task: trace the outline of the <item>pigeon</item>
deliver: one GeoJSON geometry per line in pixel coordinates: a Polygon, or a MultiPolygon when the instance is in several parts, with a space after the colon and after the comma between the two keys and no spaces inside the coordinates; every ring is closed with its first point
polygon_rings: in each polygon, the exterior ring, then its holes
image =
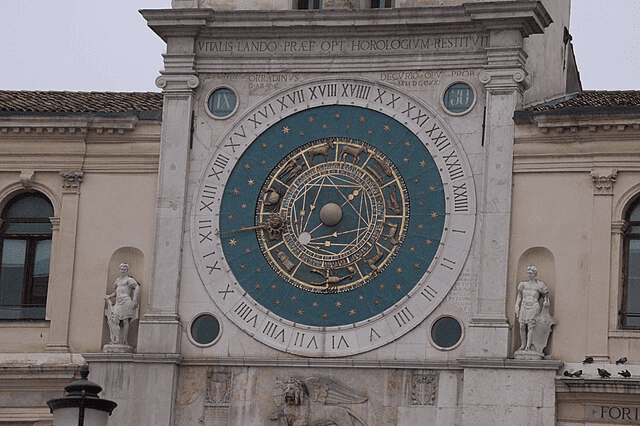
{"type": "Polygon", "coordinates": [[[588,356],[581,362],[584,364],[590,364],[594,362],[593,357],[589,356],[588,356]]]}
{"type": "Polygon", "coordinates": [[[599,374],[601,378],[608,378],[612,375],[605,369],[603,369],[597,368],[598,374],[599,374]]]}
{"type": "Polygon", "coordinates": [[[574,377],[576,377],[576,378],[581,376],[582,374],[582,370],[578,370],[570,374],[574,377]]]}
{"type": "Polygon", "coordinates": [[[618,374],[624,377],[624,378],[628,378],[631,377],[631,373],[627,370],[625,370],[618,373],[618,374]]]}
{"type": "Polygon", "coordinates": [[[627,357],[623,357],[621,358],[616,361],[616,365],[621,364],[623,364],[627,362],[627,357]]]}
{"type": "Polygon", "coordinates": [[[572,377],[572,373],[569,373],[569,371],[565,370],[563,374],[564,376],[568,377],[572,377]]]}

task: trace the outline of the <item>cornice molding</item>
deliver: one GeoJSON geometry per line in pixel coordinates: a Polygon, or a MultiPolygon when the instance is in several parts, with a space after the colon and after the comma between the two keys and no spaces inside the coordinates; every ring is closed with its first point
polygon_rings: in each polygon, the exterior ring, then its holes
{"type": "Polygon", "coordinates": [[[28,134],[32,133],[45,135],[62,134],[76,134],[80,136],[86,135],[89,131],[93,131],[98,134],[123,134],[127,131],[134,130],[140,121],[136,116],[117,117],[104,117],[63,115],[59,116],[41,115],[31,115],[33,116],[19,115],[21,116],[0,117],[0,136],[11,134],[28,134]]]}

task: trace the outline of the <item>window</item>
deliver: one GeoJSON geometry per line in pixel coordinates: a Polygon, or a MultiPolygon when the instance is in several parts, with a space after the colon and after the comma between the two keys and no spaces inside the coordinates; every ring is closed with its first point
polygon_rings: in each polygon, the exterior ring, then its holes
{"type": "Polygon", "coordinates": [[[54,215],[53,208],[48,199],[39,193],[30,192],[21,194],[10,201],[2,212],[2,225],[0,229],[0,319],[45,319],[45,314],[51,252],[52,226],[50,219],[54,215]]]}
{"type": "Polygon", "coordinates": [[[297,9],[306,10],[316,9],[320,9],[320,0],[295,0],[295,4],[297,5],[297,9]]]}
{"type": "Polygon", "coordinates": [[[393,0],[371,0],[371,7],[372,9],[383,8],[393,8],[393,0]]]}
{"type": "Polygon", "coordinates": [[[622,304],[620,312],[620,319],[622,328],[633,328],[640,329],[640,200],[638,200],[629,209],[626,216],[628,227],[624,237],[624,259],[622,304]]]}

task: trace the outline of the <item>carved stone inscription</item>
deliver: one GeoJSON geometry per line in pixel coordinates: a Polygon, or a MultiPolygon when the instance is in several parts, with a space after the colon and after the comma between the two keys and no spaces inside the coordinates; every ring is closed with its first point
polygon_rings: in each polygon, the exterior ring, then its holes
{"type": "Polygon", "coordinates": [[[235,56],[242,55],[252,56],[261,55],[287,54],[316,55],[321,54],[338,55],[368,54],[373,52],[382,53],[422,53],[426,52],[476,50],[485,48],[489,46],[489,36],[481,33],[461,35],[406,36],[390,38],[368,38],[346,39],[321,38],[307,39],[247,40],[225,39],[200,39],[196,44],[196,50],[199,55],[210,56],[231,55],[235,56]]]}
{"type": "Polygon", "coordinates": [[[475,300],[477,275],[475,272],[471,272],[464,271],[460,275],[454,287],[448,295],[446,300],[456,305],[460,310],[463,313],[468,317],[471,315],[472,301],[475,300]]]}
{"type": "Polygon", "coordinates": [[[640,407],[622,406],[586,406],[587,411],[586,416],[588,420],[600,423],[619,424],[632,424],[637,425],[640,418],[640,407]]]}

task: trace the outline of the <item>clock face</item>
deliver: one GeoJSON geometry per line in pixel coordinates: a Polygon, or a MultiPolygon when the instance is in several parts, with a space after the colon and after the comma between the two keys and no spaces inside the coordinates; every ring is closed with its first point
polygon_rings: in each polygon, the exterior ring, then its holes
{"type": "MultiPolygon", "coordinates": [[[[375,109],[366,99],[344,96],[316,96],[318,103],[308,99],[303,106],[276,114],[276,104],[284,109],[287,100],[309,98],[319,86],[306,85],[257,108],[230,132],[206,166],[194,204],[193,245],[201,277],[210,295],[231,321],[260,341],[284,351],[311,356],[341,356],[366,351],[393,340],[413,328],[433,310],[451,288],[465,260],[473,229],[473,182],[461,149],[439,121],[433,121],[431,112],[398,93],[390,93],[400,112],[410,106],[404,121],[391,105],[375,109]],[[416,131],[414,123],[424,130],[416,131]]],[[[369,86],[376,90],[382,100],[381,87],[369,86]]]]}

